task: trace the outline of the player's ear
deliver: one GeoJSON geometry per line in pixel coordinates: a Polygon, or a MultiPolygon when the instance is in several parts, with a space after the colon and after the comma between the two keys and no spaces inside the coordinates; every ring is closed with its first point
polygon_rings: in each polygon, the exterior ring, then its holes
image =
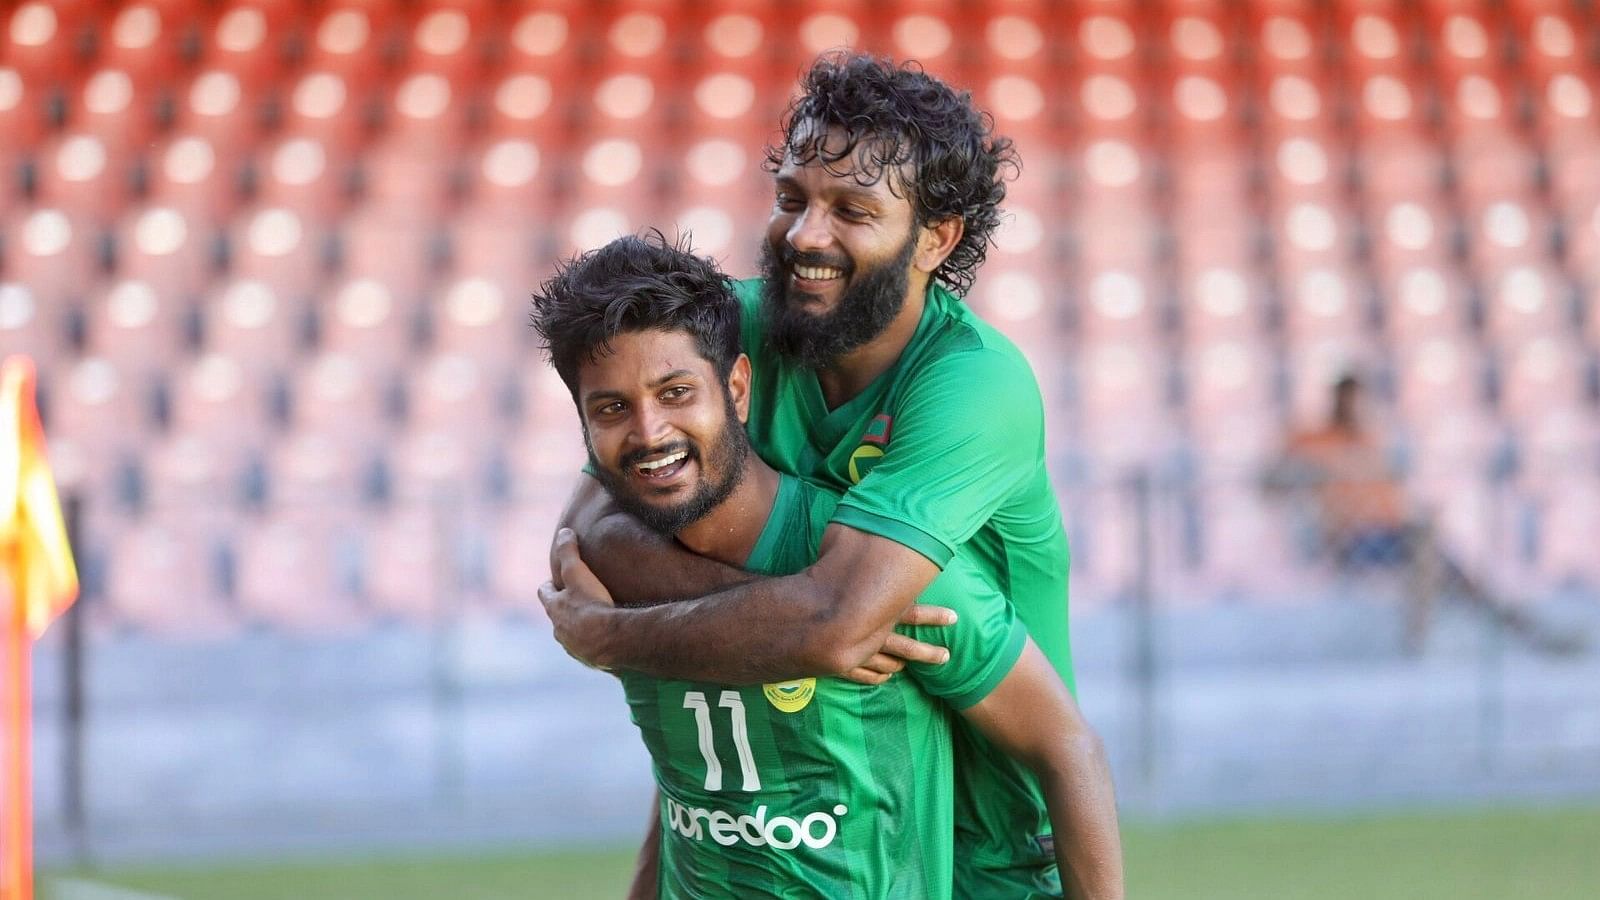
{"type": "Polygon", "coordinates": [[[952,215],[932,224],[922,226],[919,230],[917,249],[913,261],[915,268],[924,273],[930,274],[939,268],[957,245],[964,234],[964,220],[959,216],[952,215]]]}
{"type": "Polygon", "coordinates": [[[734,362],[729,373],[727,388],[741,424],[748,422],[751,378],[751,364],[747,355],[740,353],[734,362]]]}

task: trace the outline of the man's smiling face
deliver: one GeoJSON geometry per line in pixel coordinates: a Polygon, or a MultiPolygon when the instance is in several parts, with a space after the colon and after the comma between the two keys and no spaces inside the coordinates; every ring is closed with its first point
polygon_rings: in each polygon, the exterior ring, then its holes
{"type": "MultiPolygon", "coordinates": [[[[897,170],[873,171],[865,155],[871,152],[872,142],[862,141],[855,158],[828,164],[819,159],[798,160],[791,154],[774,175],[775,202],[762,252],[765,300],[769,317],[768,335],[777,350],[817,369],[880,335],[905,303],[920,229],[897,170]],[[857,177],[861,165],[869,177],[857,177]]],[[[843,138],[831,131],[823,146],[843,138]]]]}
{"type": "Polygon", "coordinates": [[[645,330],[620,334],[610,341],[610,350],[579,367],[578,393],[585,435],[601,481],[620,507],[657,531],[672,535],[705,516],[733,492],[743,475],[750,444],[743,428],[749,380],[748,360],[740,356],[725,386],[711,362],[700,355],[692,336],[682,331],[645,330]]]}

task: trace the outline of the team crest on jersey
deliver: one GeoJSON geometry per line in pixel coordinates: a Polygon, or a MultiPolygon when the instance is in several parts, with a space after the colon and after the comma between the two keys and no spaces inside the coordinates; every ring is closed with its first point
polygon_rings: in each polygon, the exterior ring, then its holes
{"type": "Polygon", "coordinates": [[[770,704],[780,711],[786,713],[796,713],[803,709],[811,702],[816,690],[816,677],[805,678],[763,685],[763,692],[770,704]]]}
{"type": "Polygon", "coordinates": [[[892,417],[887,414],[878,414],[869,424],[862,436],[860,445],[852,452],[849,460],[848,473],[853,483],[859,483],[870,471],[884,455],[892,430],[892,417]]]}

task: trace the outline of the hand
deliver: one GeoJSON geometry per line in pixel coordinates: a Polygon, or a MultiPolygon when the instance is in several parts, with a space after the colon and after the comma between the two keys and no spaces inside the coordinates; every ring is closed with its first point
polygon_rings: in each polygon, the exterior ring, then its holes
{"type": "Polygon", "coordinates": [[[553,553],[552,580],[539,587],[539,598],[552,624],[555,636],[569,654],[587,665],[602,667],[598,661],[602,644],[604,613],[614,606],[610,593],[581,559],[575,534],[569,529],[562,528],[557,533],[553,553]]]}
{"type": "MultiPolygon", "coordinates": [[[[947,648],[917,641],[896,632],[891,632],[880,650],[864,663],[846,674],[847,679],[864,685],[876,685],[884,683],[894,674],[902,670],[908,662],[942,664],[948,661],[949,653],[947,648]]],[[[957,621],[955,612],[947,608],[913,603],[900,615],[899,624],[912,625],[951,626],[957,621]]]]}

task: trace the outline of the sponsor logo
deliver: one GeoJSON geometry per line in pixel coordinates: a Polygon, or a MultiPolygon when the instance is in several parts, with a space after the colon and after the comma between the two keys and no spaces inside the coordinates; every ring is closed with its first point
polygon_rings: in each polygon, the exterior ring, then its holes
{"type": "Polygon", "coordinates": [[[816,688],[816,677],[800,679],[762,685],[763,693],[772,706],[784,713],[795,713],[805,708],[813,698],[816,688]]]}
{"type": "Polygon", "coordinates": [[[788,816],[767,817],[768,806],[760,805],[754,815],[744,814],[736,816],[726,811],[687,806],[667,797],[666,817],[668,828],[685,838],[700,841],[708,837],[721,846],[730,847],[741,842],[751,847],[771,847],[777,850],[793,850],[802,845],[818,850],[828,847],[836,837],[838,829],[837,817],[843,817],[849,810],[842,804],[835,805],[830,812],[816,811],[799,818],[788,816]]]}

